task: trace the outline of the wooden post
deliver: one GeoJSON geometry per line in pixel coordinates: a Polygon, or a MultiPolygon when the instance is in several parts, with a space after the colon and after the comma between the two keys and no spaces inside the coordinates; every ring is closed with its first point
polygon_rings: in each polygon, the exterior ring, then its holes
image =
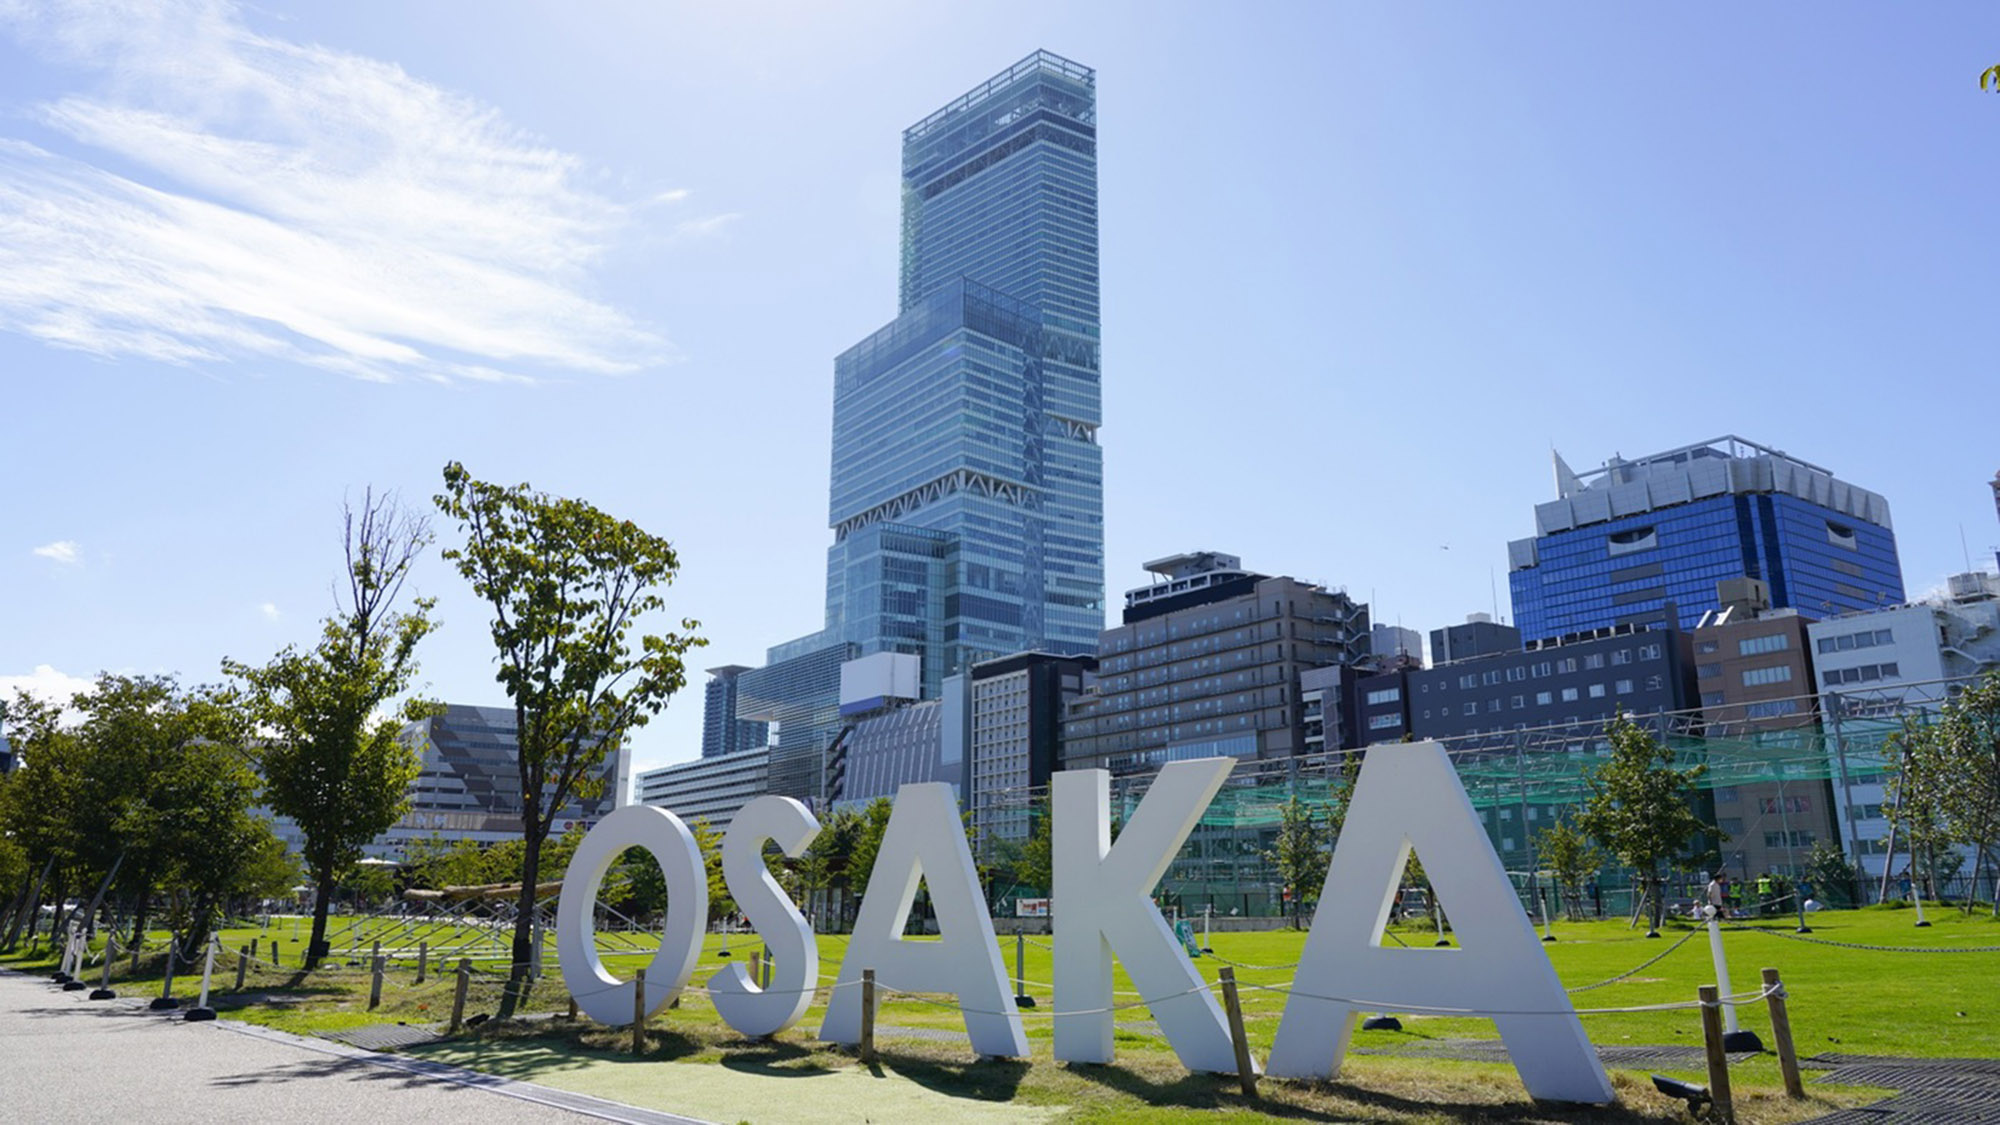
{"type": "Polygon", "coordinates": [[[643,967],[636,970],[634,981],[634,1015],[631,1027],[631,1049],[633,1054],[638,1055],[644,1053],[645,1041],[646,997],[646,971],[643,967]]]}
{"type": "Polygon", "coordinates": [[[372,964],[372,978],[368,1008],[372,1010],[378,1007],[380,1002],[383,983],[384,967],[384,958],[378,954],[373,957],[372,964]]]}
{"type": "Polygon", "coordinates": [[[1734,1125],[1733,1102],[1728,1071],[1728,1062],[1723,1045],[1723,1033],[1719,989],[1714,986],[1700,986],[1698,990],[1710,1093],[1717,1119],[1725,1125],[1734,1125]]]}
{"type": "Polygon", "coordinates": [[[253,954],[255,942],[251,946],[239,947],[239,958],[235,984],[235,991],[240,992],[244,989],[246,975],[250,959],[253,954]]]}
{"type": "Polygon", "coordinates": [[[875,971],[871,968],[863,970],[861,988],[861,1026],[859,1050],[860,1061],[872,1065],[877,1061],[874,1042],[876,997],[875,971]]]}
{"type": "Polygon", "coordinates": [[[416,977],[414,983],[421,985],[425,982],[426,969],[428,961],[428,941],[420,941],[416,977]]]}
{"type": "Polygon", "coordinates": [[[1801,1077],[1786,1004],[1786,999],[1778,969],[1766,968],[1761,971],[1766,992],[1776,1049],[1787,1094],[1792,1099],[1803,1100],[1806,1096],[1801,1077]]]}
{"type": "Polygon", "coordinates": [[[1225,966],[1218,971],[1242,1093],[1245,1098],[1256,1098],[1257,1076],[1250,1052],[1233,967],[1225,966]]]}
{"type": "Polygon", "coordinates": [[[280,968],[280,948],[277,939],[273,939],[269,952],[269,961],[273,968],[280,968]]]}
{"type": "Polygon", "coordinates": [[[371,955],[371,963],[379,962],[381,958],[381,942],[377,939],[373,944],[371,955]]]}
{"type": "Polygon", "coordinates": [[[461,1029],[469,984],[471,968],[469,959],[461,959],[459,963],[451,1018],[448,1033],[455,1034],[461,1029]]]}
{"type": "Polygon", "coordinates": [[[248,947],[248,956],[253,957],[257,955],[259,944],[259,938],[253,937],[248,947]]]}
{"type": "Polygon", "coordinates": [[[761,974],[762,970],[762,959],[760,953],[754,952],[750,955],[749,970],[750,983],[754,986],[761,988],[763,978],[761,974]]]}

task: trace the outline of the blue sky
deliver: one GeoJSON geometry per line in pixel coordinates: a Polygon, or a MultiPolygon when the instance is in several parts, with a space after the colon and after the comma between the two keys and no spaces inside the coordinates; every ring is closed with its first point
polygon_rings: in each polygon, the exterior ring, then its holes
{"type": "MultiPolygon", "coordinates": [[[[1911,593],[1994,557],[1994,248],[2000,244],[2000,97],[1977,90],[1977,74],[2000,59],[2000,10],[1984,4],[1649,7],[1518,4],[534,4],[122,5],[0,1],[0,469],[9,485],[0,548],[0,686],[60,687],[103,669],[215,680],[222,656],[254,661],[313,636],[338,573],[340,502],[370,484],[425,503],[453,458],[481,476],[583,497],[674,540],[685,565],[669,604],[712,639],[691,667],[760,662],[765,646],[817,629],[822,610],[832,357],[894,314],[900,129],[1039,46],[1099,69],[1107,547],[1111,595],[1143,582],[1142,560],[1200,547],[1235,552],[1254,568],[1343,585],[1385,619],[1425,630],[1506,603],[1505,541],[1532,533],[1532,504],[1552,497],[1551,446],[1579,468],[1733,432],[1791,452],[1889,497],[1911,593]]],[[[445,623],[421,653],[427,692],[457,702],[500,703],[482,609],[433,554],[420,578],[445,623]]],[[[641,770],[694,755],[700,693],[690,689],[634,740],[641,770]]]]}

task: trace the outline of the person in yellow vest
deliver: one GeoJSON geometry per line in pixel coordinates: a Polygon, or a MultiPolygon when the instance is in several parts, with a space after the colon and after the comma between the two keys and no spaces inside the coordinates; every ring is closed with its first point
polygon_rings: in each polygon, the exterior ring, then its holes
{"type": "Polygon", "coordinates": [[[1756,884],[1758,908],[1757,913],[1762,914],[1769,914],[1774,912],[1776,906],[1771,902],[1773,895],[1773,881],[1770,875],[1766,873],[1758,878],[1756,884]]]}

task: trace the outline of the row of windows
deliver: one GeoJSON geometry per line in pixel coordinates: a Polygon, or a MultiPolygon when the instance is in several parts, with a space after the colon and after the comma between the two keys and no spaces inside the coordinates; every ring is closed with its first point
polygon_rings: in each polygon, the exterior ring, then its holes
{"type": "Polygon", "coordinates": [[[1865,665],[1843,669],[1828,669],[1822,673],[1822,683],[1826,686],[1899,678],[1899,665],[1895,662],[1886,662],[1881,664],[1865,665]]]}
{"type": "Polygon", "coordinates": [[[1867,630],[1833,636],[1822,636],[1817,643],[1818,652],[1823,654],[1854,649],[1889,645],[1893,643],[1893,632],[1889,629],[1867,630]]]}
{"type": "Polygon", "coordinates": [[[1793,668],[1789,665],[1778,665],[1766,667],[1746,669],[1741,674],[1743,686],[1757,686],[1789,682],[1793,679],[1793,668]]]}

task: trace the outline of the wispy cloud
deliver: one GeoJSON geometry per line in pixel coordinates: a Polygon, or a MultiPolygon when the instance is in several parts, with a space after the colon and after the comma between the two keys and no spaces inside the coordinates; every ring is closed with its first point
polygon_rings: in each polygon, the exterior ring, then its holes
{"type": "Polygon", "coordinates": [[[629,205],[587,189],[583,163],[509,124],[492,108],[425,82],[389,63],[255,33],[221,0],[169,3],[0,0],[0,26],[41,54],[91,68],[103,75],[102,88],[43,101],[30,117],[48,143],[0,135],[0,328],[87,352],[181,363],[281,359],[363,378],[494,379],[553,369],[616,374],[669,359],[667,343],[589,292],[590,269],[640,208],[685,198],[671,191],[629,205]]]}
{"type": "Polygon", "coordinates": [[[75,541],[59,540],[33,549],[33,554],[63,564],[75,564],[81,561],[80,547],[75,541]]]}
{"type": "Polygon", "coordinates": [[[273,622],[280,620],[282,616],[280,609],[274,602],[264,602],[259,607],[259,611],[266,620],[273,622]]]}

